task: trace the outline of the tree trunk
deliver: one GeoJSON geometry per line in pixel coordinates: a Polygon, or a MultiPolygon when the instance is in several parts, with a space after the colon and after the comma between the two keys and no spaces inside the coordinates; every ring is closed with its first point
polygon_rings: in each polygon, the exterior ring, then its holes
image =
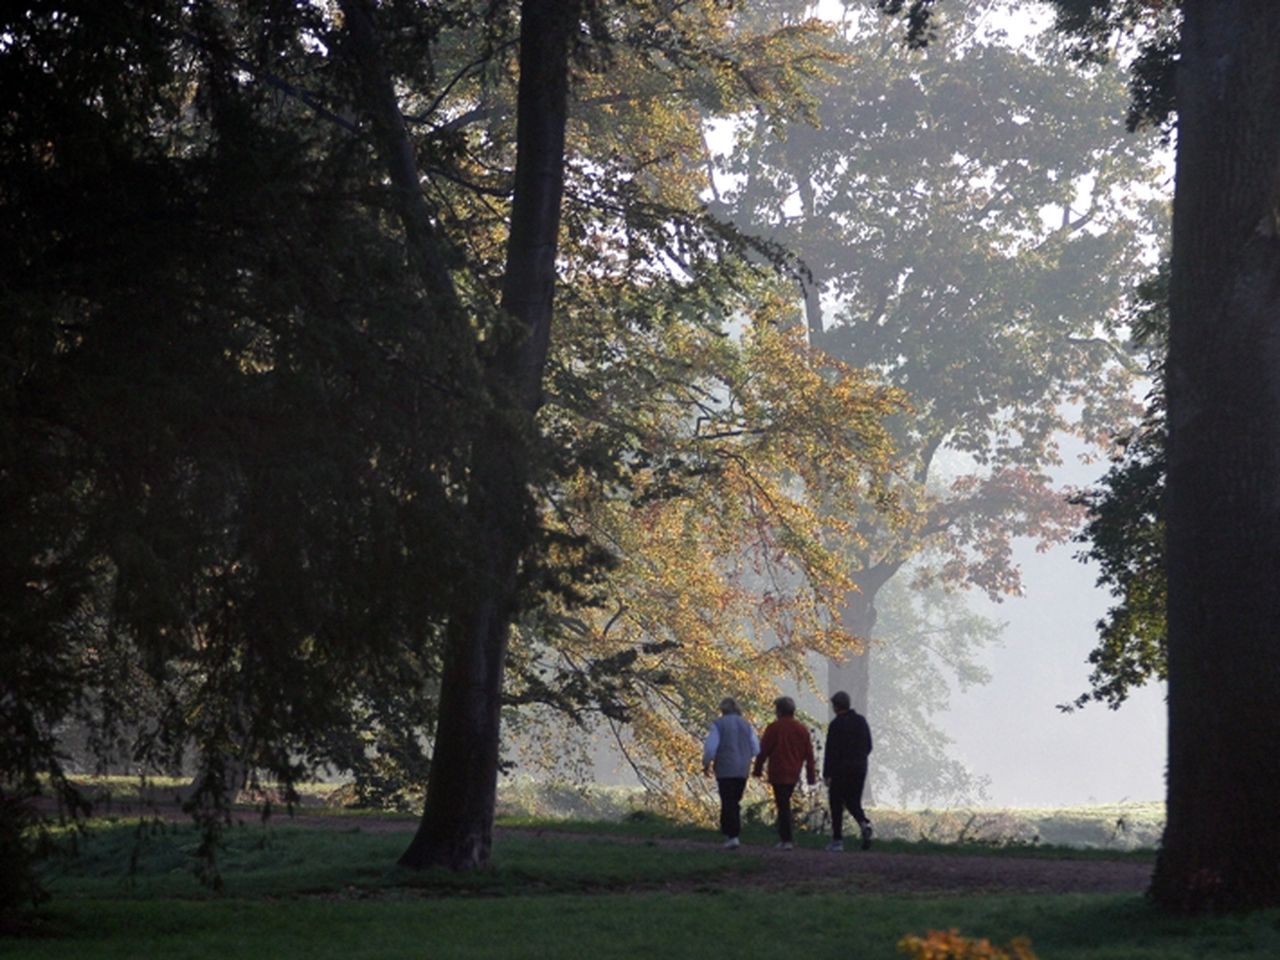
{"type": "Polygon", "coordinates": [[[225,756],[216,770],[205,769],[197,773],[190,782],[178,788],[174,793],[174,799],[182,806],[192,805],[207,808],[214,807],[223,802],[229,810],[249,783],[251,770],[242,760],[225,756]]]}
{"type": "Polygon", "coordinates": [[[471,491],[474,504],[492,503],[492,519],[481,520],[483,567],[474,570],[448,626],[435,744],[423,816],[418,829],[399,863],[416,869],[438,864],[457,871],[485,866],[490,859],[500,745],[500,700],[519,552],[517,536],[503,528],[525,500],[522,465],[513,464],[505,482],[495,476],[506,468],[493,443],[483,440],[485,462],[474,463],[479,476],[471,491]]]}
{"type": "Polygon", "coordinates": [[[844,629],[862,642],[862,649],[843,658],[828,660],[829,694],[841,689],[850,694],[853,708],[861,714],[868,715],[870,680],[870,644],[877,617],[875,599],[878,592],[900,569],[903,561],[885,561],[867,564],[852,577],[858,589],[848,594],[840,617],[844,629]]]}
{"type": "MultiPolygon", "coordinates": [[[[849,693],[853,710],[867,717],[874,730],[874,723],[870,720],[871,639],[878,615],[874,604],[876,592],[886,579],[873,586],[869,583],[861,590],[849,593],[841,615],[841,622],[844,629],[859,639],[863,645],[859,652],[850,652],[844,659],[829,659],[828,664],[828,695],[840,690],[849,693]]],[[[864,800],[867,806],[875,804],[875,777],[868,777],[864,787],[864,800]]]]}
{"type": "Polygon", "coordinates": [[[569,44],[578,26],[578,4],[569,0],[525,0],[522,5],[516,170],[502,304],[513,327],[500,335],[485,377],[492,401],[481,433],[473,442],[468,502],[478,559],[469,584],[462,589],[449,624],[434,754],[422,821],[400,864],[416,868],[437,864],[459,871],[484,866],[490,858],[500,744],[500,708],[508,635],[516,601],[518,564],[531,539],[535,523],[528,488],[535,414],[541,402],[542,374],[549,344],[564,166],[569,44]]]}
{"type": "Polygon", "coordinates": [[[847,594],[845,607],[841,612],[841,621],[844,629],[860,639],[864,645],[860,652],[852,652],[843,659],[832,659],[828,661],[828,696],[841,689],[850,695],[853,708],[860,714],[867,715],[869,707],[870,662],[870,641],[877,617],[873,595],[863,591],[847,594]]]}
{"type": "Polygon", "coordinates": [[[1177,98],[1179,121],[1172,261],[1170,350],[1168,364],[1169,446],[1167,520],[1169,747],[1166,829],[1151,892],[1165,908],[1182,911],[1280,905],[1280,827],[1275,791],[1280,781],[1280,712],[1275,708],[1280,679],[1277,635],[1280,625],[1280,267],[1280,23],[1271,0],[1188,0],[1185,9],[1177,98]]]}

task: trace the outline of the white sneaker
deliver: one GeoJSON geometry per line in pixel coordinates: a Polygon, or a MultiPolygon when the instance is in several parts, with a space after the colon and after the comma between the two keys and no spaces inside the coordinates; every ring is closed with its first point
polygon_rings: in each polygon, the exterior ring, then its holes
{"type": "Polygon", "coordinates": [[[722,846],[725,849],[737,849],[740,844],[739,837],[732,837],[725,840],[722,846]]]}
{"type": "Polygon", "coordinates": [[[843,852],[844,849],[842,841],[832,841],[825,849],[829,852],[843,852]]]}
{"type": "Polygon", "coordinates": [[[782,850],[792,850],[794,847],[793,843],[789,842],[779,842],[775,847],[775,849],[782,850]]]}

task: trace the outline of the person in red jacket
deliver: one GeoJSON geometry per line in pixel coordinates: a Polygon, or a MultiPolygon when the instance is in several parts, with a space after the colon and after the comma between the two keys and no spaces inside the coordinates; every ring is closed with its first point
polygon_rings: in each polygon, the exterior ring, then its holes
{"type": "Polygon", "coordinates": [[[777,823],[780,840],[777,848],[787,850],[793,849],[791,800],[803,766],[809,786],[816,784],[815,757],[810,732],[804,724],[795,719],[796,705],[792,698],[783,696],[774,702],[777,719],[766,728],[760,742],[760,750],[755,760],[754,775],[760,778],[767,760],[768,768],[768,781],[772,788],[777,809],[777,823]]]}

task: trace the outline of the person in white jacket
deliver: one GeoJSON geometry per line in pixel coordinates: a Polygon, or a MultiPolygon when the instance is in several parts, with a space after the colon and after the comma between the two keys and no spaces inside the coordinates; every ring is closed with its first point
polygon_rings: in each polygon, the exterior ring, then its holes
{"type": "Polygon", "coordinates": [[[726,849],[738,848],[741,825],[740,806],[753,759],[760,749],[758,738],[750,723],[742,716],[736,700],[727,696],[720,703],[721,716],[711,726],[703,746],[703,775],[710,775],[714,769],[720,800],[720,831],[726,838],[723,845],[726,849]]]}

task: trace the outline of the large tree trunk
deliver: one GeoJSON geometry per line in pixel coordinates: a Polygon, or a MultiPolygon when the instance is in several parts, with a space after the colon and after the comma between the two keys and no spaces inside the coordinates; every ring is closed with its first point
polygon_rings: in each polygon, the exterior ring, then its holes
{"type": "Polygon", "coordinates": [[[1280,25],[1272,0],[1188,0],[1185,11],[1177,101],[1179,120],[1172,263],[1170,354],[1168,364],[1169,454],[1167,518],[1169,727],[1168,820],[1151,892],[1158,903],[1178,911],[1280,905],[1280,818],[1275,810],[1280,779],[1280,648],[1280,236],[1280,25]]]}
{"type": "Polygon", "coordinates": [[[491,417],[485,424],[499,436],[479,439],[473,465],[476,475],[469,494],[477,508],[488,503],[490,516],[477,519],[482,561],[472,572],[448,626],[436,736],[424,812],[418,830],[400,860],[400,865],[417,868],[438,864],[459,871],[484,866],[490,858],[500,746],[500,706],[509,626],[514,603],[515,584],[521,541],[518,515],[527,497],[523,482],[527,459],[519,449],[525,438],[514,437],[491,417]],[[496,443],[501,435],[512,441],[513,462],[509,464],[496,443]]]}
{"type": "MultiPolygon", "coordinates": [[[[875,600],[879,590],[895,575],[902,565],[901,560],[869,564],[856,573],[853,579],[858,589],[847,594],[841,614],[842,627],[861,642],[861,649],[849,651],[845,657],[828,659],[828,695],[841,690],[849,694],[853,708],[866,717],[873,730],[875,726],[870,695],[871,677],[871,642],[877,619],[875,600]]],[[[869,778],[864,791],[867,805],[874,804],[874,778],[869,778]]]]}
{"type": "Polygon", "coordinates": [[[868,714],[870,703],[870,644],[877,617],[875,599],[878,592],[894,575],[901,566],[901,560],[869,564],[857,572],[853,578],[857,589],[847,595],[841,618],[843,628],[862,643],[860,650],[850,651],[845,657],[832,659],[828,662],[829,695],[840,689],[850,694],[853,708],[864,716],[868,714]]]}
{"type": "Polygon", "coordinates": [[[461,591],[448,631],[436,742],[423,817],[416,835],[399,862],[407,867],[442,865],[459,871],[485,865],[490,858],[500,744],[500,705],[509,630],[516,600],[518,565],[535,529],[528,487],[533,418],[541,402],[541,380],[549,343],[564,168],[569,46],[578,25],[578,4],[572,0],[525,0],[522,5],[516,172],[502,304],[513,328],[500,336],[485,375],[492,401],[482,432],[473,443],[468,495],[478,559],[469,584],[461,591]]]}
{"type": "Polygon", "coordinates": [[[871,656],[869,644],[877,617],[873,595],[859,591],[847,595],[844,608],[841,612],[842,627],[861,641],[864,646],[858,651],[851,651],[843,658],[833,658],[828,661],[828,695],[840,690],[849,693],[853,708],[860,714],[867,715],[869,707],[870,671],[871,656]]]}
{"type": "MultiPolygon", "coordinates": [[[[841,626],[863,644],[858,651],[851,651],[843,658],[828,659],[828,695],[838,691],[849,693],[853,709],[864,716],[874,725],[870,718],[871,708],[870,690],[871,674],[871,639],[878,615],[875,606],[875,595],[880,586],[847,593],[845,605],[841,612],[841,626]]],[[[864,799],[867,806],[875,805],[875,777],[869,777],[864,787],[864,799]]]]}

